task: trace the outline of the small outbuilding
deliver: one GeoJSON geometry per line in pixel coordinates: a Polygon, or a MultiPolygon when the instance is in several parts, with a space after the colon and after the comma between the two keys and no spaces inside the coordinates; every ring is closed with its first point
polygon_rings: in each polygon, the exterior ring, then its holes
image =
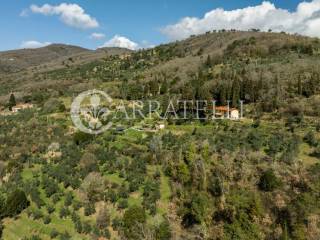
{"type": "Polygon", "coordinates": [[[17,105],[12,107],[12,112],[16,113],[22,110],[29,109],[33,108],[34,107],[33,104],[27,103],[23,103],[25,104],[17,104],[17,105]]]}
{"type": "Polygon", "coordinates": [[[227,106],[218,106],[220,107],[215,107],[215,116],[218,118],[224,119],[239,120],[240,118],[239,110],[235,108],[230,108],[227,106]]]}

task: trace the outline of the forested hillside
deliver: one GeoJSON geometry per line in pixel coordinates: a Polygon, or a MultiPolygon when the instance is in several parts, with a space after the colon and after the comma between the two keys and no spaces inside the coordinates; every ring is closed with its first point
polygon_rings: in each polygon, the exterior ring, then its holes
{"type": "Polygon", "coordinates": [[[83,63],[70,55],[63,56],[65,63],[50,65],[37,65],[1,74],[0,143],[0,205],[2,238],[6,240],[69,239],[146,239],[166,240],[170,239],[251,240],[313,240],[320,239],[320,143],[320,40],[286,33],[265,33],[254,30],[249,32],[228,31],[210,32],[181,41],[137,51],[101,49],[90,53],[83,63]],[[157,100],[161,102],[160,113],[164,114],[169,99],[217,101],[217,105],[224,106],[230,99],[230,106],[237,108],[240,100],[244,100],[244,118],[239,121],[221,120],[196,120],[192,117],[193,107],[188,108],[188,118],[176,120],[172,118],[162,120],[156,116],[150,119],[117,119],[111,129],[99,135],[90,135],[79,131],[73,126],[70,116],[70,105],[75,96],[82,92],[91,89],[105,90],[113,99],[114,103],[122,101],[129,107],[133,100],[157,100]],[[14,113],[8,111],[18,103],[30,103],[35,107],[14,113]],[[160,130],[159,124],[165,125],[160,130]]]}

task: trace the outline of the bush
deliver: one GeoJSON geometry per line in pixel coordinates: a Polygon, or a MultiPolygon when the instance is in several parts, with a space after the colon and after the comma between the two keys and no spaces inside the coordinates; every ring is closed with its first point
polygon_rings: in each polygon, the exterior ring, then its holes
{"type": "Polygon", "coordinates": [[[208,189],[211,194],[215,197],[219,197],[222,196],[223,192],[223,183],[221,179],[213,174],[210,178],[209,180],[208,189]]]}
{"type": "Polygon", "coordinates": [[[28,207],[30,203],[29,202],[27,198],[25,193],[21,190],[17,189],[9,194],[9,195],[6,202],[6,215],[12,217],[17,215],[21,213],[24,209],[28,207]]]}
{"type": "Polygon", "coordinates": [[[71,238],[70,234],[66,231],[60,235],[60,240],[70,240],[71,238]]]}
{"type": "Polygon", "coordinates": [[[139,234],[137,230],[137,225],[140,224],[144,224],[146,221],[146,214],[144,208],[143,208],[139,206],[133,206],[126,210],[123,217],[124,230],[125,236],[129,239],[136,239],[138,238],[134,238],[139,234]]]}
{"type": "Polygon", "coordinates": [[[72,206],[75,211],[79,210],[82,206],[82,204],[78,201],[74,200],[72,204],[72,206]]]}
{"type": "Polygon", "coordinates": [[[41,210],[37,209],[34,209],[32,212],[32,216],[34,220],[35,220],[39,219],[43,217],[43,212],[42,214],[41,210]]]}
{"type": "Polygon", "coordinates": [[[268,192],[275,190],[276,188],[280,186],[281,182],[280,181],[275,175],[272,169],[269,170],[265,171],[260,178],[258,185],[260,189],[260,190],[268,192]]]}
{"type": "Polygon", "coordinates": [[[86,203],[84,206],[84,212],[85,216],[89,216],[95,213],[96,212],[95,207],[95,205],[91,203],[86,203]]]}
{"type": "Polygon", "coordinates": [[[53,239],[57,237],[58,237],[59,233],[56,229],[52,229],[50,233],[50,238],[53,239]]]}
{"type": "Polygon", "coordinates": [[[46,215],[43,219],[44,224],[49,224],[51,221],[51,219],[49,215],[46,215]]]}
{"type": "Polygon", "coordinates": [[[311,146],[315,146],[317,145],[317,141],[315,135],[313,131],[310,131],[305,135],[303,140],[311,146]]]}
{"type": "Polygon", "coordinates": [[[112,221],[112,228],[116,230],[117,230],[122,226],[122,222],[121,219],[120,219],[117,217],[115,217],[112,221]]]}
{"type": "Polygon", "coordinates": [[[320,158],[320,144],[318,144],[318,145],[314,150],[311,155],[315,157],[320,158]]]}
{"type": "Polygon", "coordinates": [[[43,111],[46,113],[51,113],[62,112],[66,110],[65,106],[62,101],[61,101],[57,99],[52,99],[54,98],[50,99],[45,103],[43,107],[43,111]]]}
{"type": "Polygon", "coordinates": [[[100,232],[101,235],[107,239],[110,239],[111,237],[111,236],[110,232],[108,228],[104,229],[100,232]]]}
{"type": "Polygon", "coordinates": [[[185,203],[184,213],[182,222],[185,227],[190,227],[195,224],[199,224],[203,222],[206,216],[209,204],[209,199],[206,193],[199,192],[192,195],[190,200],[186,202],[185,203]]]}
{"type": "Polygon", "coordinates": [[[59,216],[60,218],[64,218],[68,216],[70,213],[68,209],[69,208],[62,207],[59,212],[59,216]]]}
{"type": "Polygon", "coordinates": [[[89,234],[92,230],[92,228],[89,222],[84,222],[83,225],[83,232],[87,234],[89,234]]]}
{"type": "Polygon", "coordinates": [[[1,193],[0,194],[0,218],[4,216],[2,215],[5,215],[5,211],[6,203],[5,195],[1,193]]]}
{"type": "Polygon", "coordinates": [[[96,220],[96,224],[97,228],[101,229],[100,230],[104,229],[108,227],[110,223],[110,216],[106,209],[103,207],[98,213],[96,220]]]}
{"type": "Polygon", "coordinates": [[[159,226],[156,230],[156,239],[159,240],[164,240],[171,239],[171,230],[169,222],[166,218],[159,226]]]}
{"type": "Polygon", "coordinates": [[[247,139],[248,144],[249,144],[254,151],[257,151],[262,147],[263,143],[263,139],[261,135],[261,134],[258,133],[260,132],[253,130],[255,131],[252,131],[248,134],[247,139]]]}
{"type": "Polygon", "coordinates": [[[58,202],[59,200],[60,202],[61,197],[59,193],[56,193],[51,196],[52,201],[54,204],[58,202]]]}
{"type": "Polygon", "coordinates": [[[41,239],[38,235],[34,235],[29,238],[26,239],[28,240],[41,240],[41,239]]]}
{"type": "Polygon", "coordinates": [[[91,134],[89,134],[82,132],[79,131],[74,134],[73,139],[76,144],[76,145],[80,145],[88,143],[93,139],[93,135],[91,134]]]}
{"type": "Polygon", "coordinates": [[[48,206],[46,207],[49,214],[53,213],[55,210],[54,206],[50,205],[46,205],[48,206]]]}
{"type": "Polygon", "coordinates": [[[66,207],[70,206],[72,203],[73,197],[71,192],[68,192],[66,195],[65,199],[64,204],[66,207]]]}
{"type": "Polygon", "coordinates": [[[122,209],[126,209],[128,207],[128,203],[127,199],[120,199],[118,203],[118,208],[122,209]]]}

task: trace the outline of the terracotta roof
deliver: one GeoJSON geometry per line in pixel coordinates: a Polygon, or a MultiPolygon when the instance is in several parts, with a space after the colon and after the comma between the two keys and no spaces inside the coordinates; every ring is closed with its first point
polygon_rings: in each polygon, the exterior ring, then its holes
{"type": "MultiPolygon", "coordinates": [[[[219,107],[215,107],[215,110],[219,112],[227,112],[228,111],[228,107],[226,106],[217,106],[219,107]]],[[[238,110],[235,108],[229,108],[229,111],[238,110]]]]}

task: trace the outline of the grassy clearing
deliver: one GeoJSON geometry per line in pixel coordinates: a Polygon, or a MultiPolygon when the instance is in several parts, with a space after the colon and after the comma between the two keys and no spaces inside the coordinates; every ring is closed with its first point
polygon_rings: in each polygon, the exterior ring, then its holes
{"type": "Polygon", "coordinates": [[[22,213],[19,218],[15,220],[11,219],[10,220],[6,219],[4,223],[5,228],[3,234],[3,239],[10,240],[14,240],[21,239],[26,236],[26,232],[30,236],[37,234],[44,240],[49,240],[51,231],[54,229],[61,233],[68,231],[72,235],[72,239],[77,240],[89,240],[88,236],[81,235],[75,232],[73,224],[71,219],[61,219],[54,214],[50,215],[52,220],[50,224],[46,225],[40,220],[33,220],[27,217],[26,213],[22,213]]]}
{"type": "Polygon", "coordinates": [[[162,214],[167,214],[168,210],[168,207],[171,195],[171,190],[170,186],[169,177],[165,176],[163,172],[161,172],[161,180],[160,191],[161,197],[159,202],[158,203],[158,207],[157,209],[158,213],[162,214]]]}
{"type": "Polygon", "coordinates": [[[311,151],[313,151],[311,147],[306,143],[302,143],[300,146],[300,150],[299,159],[301,159],[304,165],[307,167],[311,166],[319,162],[319,159],[316,158],[309,155],[313,152],[311,151]]]}

